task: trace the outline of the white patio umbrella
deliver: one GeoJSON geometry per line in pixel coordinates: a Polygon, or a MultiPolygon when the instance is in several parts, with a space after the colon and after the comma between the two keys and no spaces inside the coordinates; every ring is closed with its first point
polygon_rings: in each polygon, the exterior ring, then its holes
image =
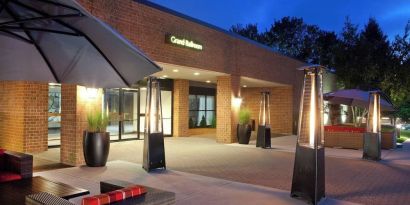
{"type": "Polygon", "coordinates": [[[90,87],[111,88],[129,87],[134,83],[153,73],[158,72],[161,68],[144,55],[141,51],[110,27],[89,13],[74,0],[0,0],[0,80],[23,80],[78,84],[90,87]]]}

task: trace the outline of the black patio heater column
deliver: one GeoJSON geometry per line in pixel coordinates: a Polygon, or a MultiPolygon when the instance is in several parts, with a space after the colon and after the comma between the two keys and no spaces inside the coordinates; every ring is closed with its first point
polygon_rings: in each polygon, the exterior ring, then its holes
{"type": "Polygon", "coordinates": [[[381,134],[380,111],[380,94],[377,90],[370,93],[369,98],[369,105],[367,121],[367,126],[365,134],[364,132],[363,145],[363,159],[374,160],[381,160],[381,134]]]}
{"type": "Polygon", "coordinates": [[[143,168],[148,172],[154,169],[161,168],[166,168],[165,158],[164,143],[163,127],[162,118],[161,97],[160,92],[160,84],[158,80],[154,77],[149,77],[147,83],[146,105],[145,120],[144,140],[143,161],[143,168]]]}
{"type": "Polygon", "coordinates": [[[322,66],[308,66],[300,68],[304,71],[304,81],[300,103],[300,107],[298,129],[298,133],[296,149],[293,175],[291,193],[291,197],[295,197],[315,205],[319,203],[321,199],[325,197],[325,190],[324,149],[323,136],[324,132],[323,125],[323,104],[322,81],[322,66]]]}
{"type": "Polygon", "coordinates": [[[266,92],[261,92],[260,106],[259,119],[259,124],[257,132],[257,138],[256,147],[266,148],[270,148],[271,146],[271,140],[270,119],[270,109],[269,105],[270,99],[270,93],[265,91],[266,92]]]}

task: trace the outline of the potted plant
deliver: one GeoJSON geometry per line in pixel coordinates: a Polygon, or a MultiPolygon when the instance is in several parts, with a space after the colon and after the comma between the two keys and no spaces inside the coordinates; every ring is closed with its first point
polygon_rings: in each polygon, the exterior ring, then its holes
{"type": "Polygon", "coordinates": [[[251,135],[251,125],[249,124],[250,122],[250,110],[246,108],[242,108],[239,112],[239,123],[237,126],[237,136],[239,144],[249,144],[249,142],[251,135]]]}
{"type": "Polygon", "coordinates": [[[103,115],[101,112],[93,112],[88,114],[87,119],[88,127],[86,131],[84,131],[83,145],[83,149],[85,161],[88,166],[92,167],[96,167],[105,166],[108,157],[110,145],[110,137],[109,132],[105,132],[108,124],[108,117],[103,115]]]}

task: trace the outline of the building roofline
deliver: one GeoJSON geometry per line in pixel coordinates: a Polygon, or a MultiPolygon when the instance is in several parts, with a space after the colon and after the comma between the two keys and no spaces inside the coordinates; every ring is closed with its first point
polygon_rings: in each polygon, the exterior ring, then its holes
{"type": "Polygon", "coordinates": [[[198,24],[212,29],[223,33],[230,36],[244,41],[256,46],[267,50],[274,53],[287,57],[300,62],[304,63],[304,62],[294,58],[286,55],[271,47],[267,46],[263,44],[235,33],[219,27],[198,19],[179,12],[163,6],[146,0],[135,0],[133,1],[156,9],[170,14],[184,19],[198,24]]]}

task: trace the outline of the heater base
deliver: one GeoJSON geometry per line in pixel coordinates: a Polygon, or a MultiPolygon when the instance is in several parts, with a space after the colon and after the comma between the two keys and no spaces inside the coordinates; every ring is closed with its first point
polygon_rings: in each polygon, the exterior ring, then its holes
{"type": "Polygon", "coordinates": [[[152,133],[148,135],[146,134],[144,137],[144,142],[143,163],[143,168],[148,172],[155,169],[161,168],[166,169],[165,157],[164,142],[164,138],[163,133],[152,133]]]}
{"type": "Polygon", "coordinates": [[[321,199],[325,197],[325,179],[324,152],[324,148],[319,148],[316,150],[310,147],[306,147],[297,145],[295,156],[295,162],[292,182],[291,197],[303,200],[311,204],[317,205],[321,200],[321,199]]]}
{"type": "Polygon", "coordinates": [[[365,132],[363,138],[363,159],[378,161],[381,160],[381,137],[380,133],[371,133],[365,132]]]}
{"type": "Polygon", "coordinates": [[[271,132],[269,127],[259,125],[258,127],[257,134],[257,138],[256,147],[267,148],[271,148],[271,132]]]}

